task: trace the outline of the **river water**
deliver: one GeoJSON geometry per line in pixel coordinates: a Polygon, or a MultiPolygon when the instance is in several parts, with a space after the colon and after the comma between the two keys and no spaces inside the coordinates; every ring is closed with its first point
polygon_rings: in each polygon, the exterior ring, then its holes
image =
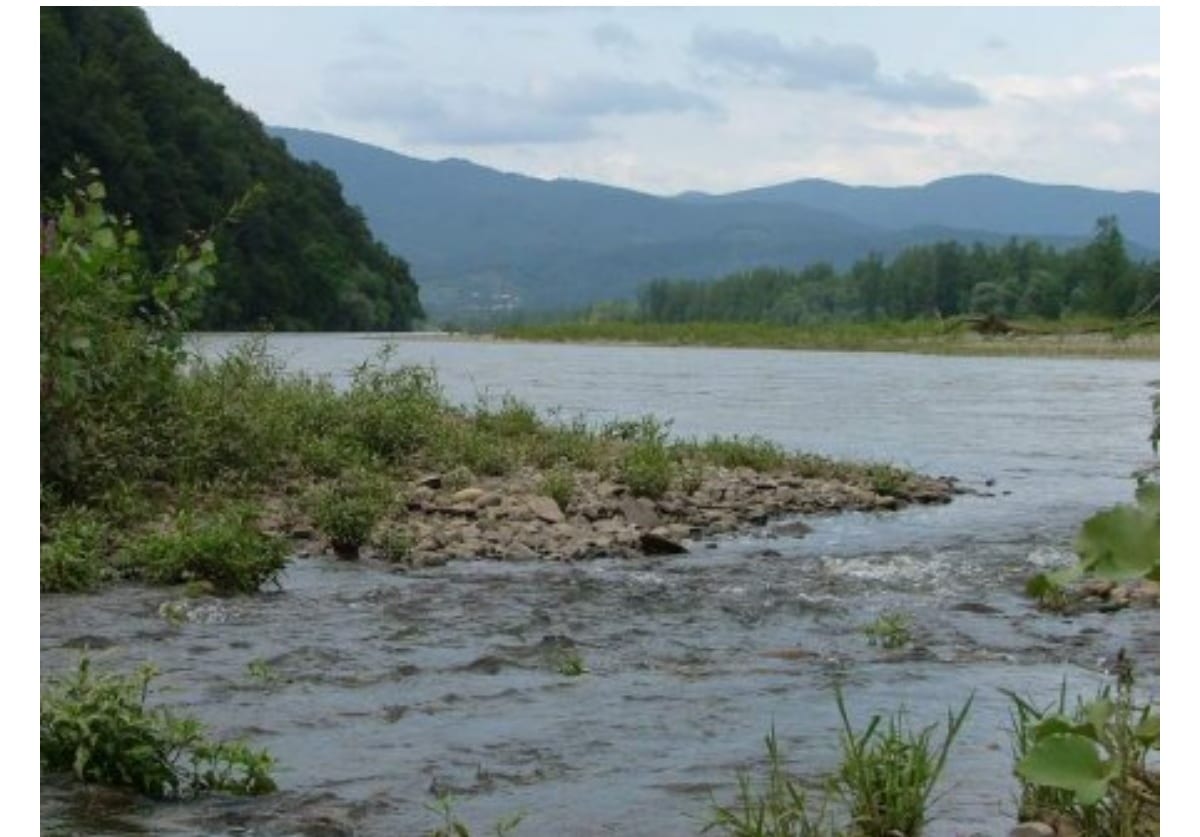
{"type": "MultiPolygon", "coordinates": [[[[803,538],[763,530],[700,544],[681,557],[565,564],[467,562],[407,574],[318,558],[292,561],[279,590],[248,598],[198,600],[179,625],[158,615],[172,591],[125,586],[90,596],[42,596],[42,676],[73,667],[84,644],[105,666],[128,667],[150,660],[162,671],[156,698],[198,716],[219,734],[244,735],[279,758],[280,793],[261,799],[154,805],[119,795],[95,798],[49,782],[43,786],[43,831],[58,834],[422,834],[440,821],[427,807],[439,791],[453,794],[455,812],[481,834],[503,817],[524,811],[518,835],[697,834],[714,798],[730,801],[737,770],[761,764],[763,737],[773,725],[793,771],[817,780],[837,763],[839,722],[832,687],[842,682],[853,721],[904,706],[914,726],[933,723],[974,694],[970,718],[954,750],[929,835],[1006,834],[1014,813],[1006,687],[1048,703],[1066,677],[1070,690],[1091,693],[1123,646],[1134,656],[1144,689],[1157,691],[1159,658],[1159,612],[1145,608],[1068,618],[1038,613],[1020,593],[1029,574],[1071,561],[1070,544],[1080,522],[1094,511],[1131,498],[1134,471],[1148,463],[1156,361],[950,357],[888,354],[498,343],[431,336],[273,335],[268,349],[290,369],[325,375],[344,386],[352,369],[390,343],[394,362],[433,366],[450,400],[467,404],[512,394],[549,415],[605,420],[656,414],[678,435],[759,434],[794,450],[893,462],[935,475],[953,475],[974,492],[945,505],[813,519],[803,538]],[[862,626],[889,609],[910,613],[915,639],[905,650],[887,651],[868,643],[862,626]],[[564,647],[574,648],[590,671],[565,678],[553,664],[564,647]]],[[[219,356],[239,338],[197,335],[199,352],[219,356]]]]}

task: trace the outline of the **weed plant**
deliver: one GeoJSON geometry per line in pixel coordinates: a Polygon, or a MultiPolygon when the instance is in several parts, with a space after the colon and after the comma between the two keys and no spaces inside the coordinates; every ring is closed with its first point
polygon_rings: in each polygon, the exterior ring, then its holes
{"type": "Polygon", "coordinates": [[[210,792],[260,795],[277,789],[270,773],[275,761],[264,751],[254,751],[241,742],[214,742],[206,738],[202,724],[192,719],[176,717],[163,708],[148,708],[147,700],[154,669],[144,668],[134,676],[95,675],[87,658],[82,659],[74,675],[44,691],[41,702],[41,770],[52,773],[72,773],[79,781],[131,787],[155,799],[187,798],[210,792]]]}
{"type": "Polygon", "coordinates": [[[1108,684],[1089,699],[1077,698],[1074,708],[1069,708],[1064,680],[1056,703],[1041,707],[1009,690],[1004,691],[1011,701],[1011,734],[1016,775],[1021,789],[1019,808],[1021,819],[1065,820],[1088,837],[1141,837],[1159,834],[1159,776],[1149,765],[1150,754],[1159,749],[1159,715],[1152,704],[1137,705],[1134,696],[1134,672],[1123,651],[1118,657],[1115,695],[1108,684]]]}

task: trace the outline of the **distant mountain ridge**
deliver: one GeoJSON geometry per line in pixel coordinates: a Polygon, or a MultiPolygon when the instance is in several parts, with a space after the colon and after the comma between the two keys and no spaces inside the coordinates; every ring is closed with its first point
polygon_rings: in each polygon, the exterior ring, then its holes
{"type": "Polygon", "coordinates": [[[1070,185],[1037,184],[992,174],[968,174],[939,179],[922,186],[884,187],[846,185],[823,179],[806,179],[719,195],[696,192],[686,193],[679,198],[696,202],[766,202],[818,207],[887,229],[900,229],[923,224],[985,230],[1015,235],[1078,235],[1102,215],[1117,214],[1124,236],[1146,249],[1159,249],[1159,194],[1141,190],[1117,192],[1070,185]]]}
{"type": "Polygon", "coordinates": [[[716,196],[693,193],[669,198],[578,180],[547,180],[499,171],[464,160],[425,161],[329,134],[274,126],[268,129],[299,159],[315,161],[337,173],[348,201],[361,207],[375,235],[409,261],[427,309],[440,317],[472,312],[576,307],[600,300],[633,296],[640,284],[657,277],[708,279],[759,266],[801,267],[822,260],[843,268],[872,251],[889,256],[910,245],[948,239],[996,245],[1013,235],[1031,236],[1058,246],[1070,246],[1091,237],[1097,216],[1118,214],[1123,228],[1155,233],[1142,252],[1157,250],[1158,201],[1075,187],[1047,187],[999,178],[954,178],[941,205],[936,199],[948,190],[943,180],[925,187],[849,187],[825,181],[804,181],[716,196]],[[972,203],[1001,202],[1012,210],[968,211],[972,203]],[[1014,226],[1021,210],[1030,221],[1025,230],[1014,226]]]}

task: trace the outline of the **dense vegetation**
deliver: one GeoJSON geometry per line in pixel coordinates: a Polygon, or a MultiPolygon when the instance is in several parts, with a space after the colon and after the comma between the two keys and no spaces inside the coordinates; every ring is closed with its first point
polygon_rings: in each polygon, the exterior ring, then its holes
{"type": "Polygon", "coordinates": [[[239,205],[235,223],[221,224],[214,237],[222,255],[211,291],[204,298],[197,325],[215,330],[269,324],[282,329],[407,329],[423,313],[407,265],[373,239],[360,212],[344,202],[336,175],[321,166],[292,159],[281,142],[267,136],[256,116],[234,104],[218,85],[199,76],[183,57],[156,38],[143,12],[137,8],[51,7],[41,10],[41,188],[43,200],[62,194],[64,169],[81,154],[104,173],[112,208],[131,216],[141,232],[145,257],[157,269],[173,259],[175,245],[199,230],[210,230],[239,205]]]}
{"type": "Polygon", "coordinates": [[[841,321],[909,320],[973,314],[1056,320],[1068,315],[1119,318],[1158,310],[1159,262],[1132,261],[1115,218],[1098,219],[1094,236],[1087,245],[1062,251],[1031,241],[1012,239],[1002,246],[964,245],[951,241],[909,247],[887,262],[876,254],[860,260],[843,273],[823,262],[799,271],[764,269],[735,274],[714,282],[660,279],[641,286],[636,303],[595,305],[584,317],[592,321],[623,320],[658,323],[715,322],[764,323],[790,326],[841,321]]]}

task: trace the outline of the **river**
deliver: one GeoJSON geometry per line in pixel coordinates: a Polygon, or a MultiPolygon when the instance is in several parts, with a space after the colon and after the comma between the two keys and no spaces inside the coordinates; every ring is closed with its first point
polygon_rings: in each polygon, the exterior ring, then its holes
{"type": "MultiPolygon", "coordinates": [[[[837,764],[839,722],[832,689],[840,681],[855,722],[904,705],[914,726],[939,720],[974,693],[972,712],[954,751],[929,835],[1006,834],[1015,811],[1004,687],[1049,702],[1065,677],[1071,691],[1092,692],[1122,646],[1134,655],[1144,689],[1157,691],[1159,659],[1159,612],[1143,609],[1068,618],[1039,613],[1020,592],[1029,574],[1070,561],[1073,533],[1088,514],[1132,497],[1134,470],[1147,464],[1157,361],[953,357],[892,354],[504,343],[430,336],[273,335],[269,349],[288,369],[327,376],[343,387],[353,368],[390,343],[394,362],[433,366],[450,400],[467,404],[511,394],[549,415],[605,420],[656,414],[678,435],[758,434],[793,450],[893,462],[935,475],[954,475],[975,492],[946,505],[814,519],[803,538],[762,531],[697,545],[685,556],[569,565],[471,562],[404,574],[317,558],[293,561],[276,592],[196,604],[181,625],[157,614],[171,592],[125,585],[91,596],[42,596],[42,676],[72,667],[86,642],[104,664],[126,668],[150,660],[162,671],[160,699],[204,719],[216,733],[244,735],[279,758],[280,793],[267,798],[154,805],[117,796],[83,809],[80,794],[52,783],[43,786],[43,833],[129,834],[421,834],[436,826],[434,791],[453,793],[456,813],[481,834],[504,816],[524,811],[519,835],[697,834],[712,800],[731,801],[737,770],[761,763],[763,737],[773,725],[793,771],[815,777],[837,764]],[[915,642],[900,652],[869,645],[862,626],[887,609],[911,614],[915,642]],[[589,673],[568,679],[546,664],[552,651],[568,644],[585,660],[589,673]],[[248,666],[265,661],[274,678],[255,678],[248,666]]],[[[200,334],[193,344],[208,357],[228,350],[238,337],[200,334]]]]}

